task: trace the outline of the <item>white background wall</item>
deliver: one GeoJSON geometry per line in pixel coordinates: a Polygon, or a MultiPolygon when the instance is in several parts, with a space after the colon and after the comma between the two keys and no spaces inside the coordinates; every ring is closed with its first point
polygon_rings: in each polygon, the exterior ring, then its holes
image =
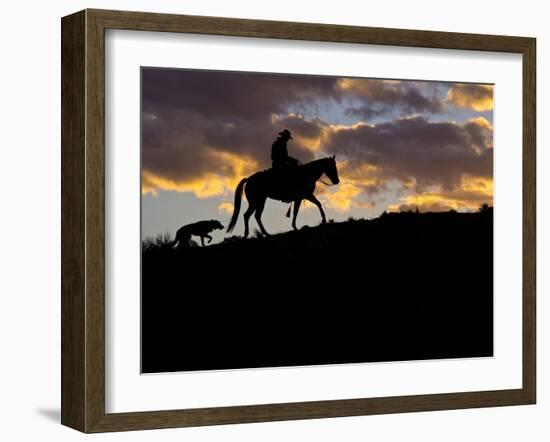
{"type": "Polygon", "coordinates": [[[358,25],[533,36],[538,38],[538,239],[539,397],[537,406],[530,406],[287,422],[109,434],[90,436],[97,440],[124,440],[255,441],[306,440],[447,441],[515,440],[546,441],[550,435],[550,387],[545,374],[550,370],[549,321],[549,304],[545,298],[550,288],[550,277],[543,271],[550,266],[550,233],[545,227],[550,222],[550,155],[543,147],[549,144],[550,130],[544,125],[550,118],[550,86],[543,80],[550,77],[550,31],[545,2],[533,0],[484,2],[465,0],[457,2],[395,0],[388,3],[342,0],[328,2],[287,0],[264,2],[198,0],[182,1],[51,0],[46,2],[20,0],[2,4],[0,88],[0,188],[2,192],[0,199],[0,328],[0,439],[7,441],[38,440],[73,441],[87,437],[59,425],[60,390],[60,17],[87,7],[358,25]]]}

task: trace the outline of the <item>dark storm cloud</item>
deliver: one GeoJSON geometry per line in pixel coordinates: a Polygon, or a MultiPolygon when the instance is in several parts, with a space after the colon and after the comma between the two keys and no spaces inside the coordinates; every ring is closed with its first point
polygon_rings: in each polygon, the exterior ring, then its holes
{"type": "Polygon", "coordinates": [[[144,110],[177,110],[186,109],[205,118],[226,118],[257,119],[275,112],[282,112],[288,104],[295,102],[305,102],[322,98],[337,98],[336,84],[338,79],[331,77],[243,73],[212,71],[196,71],[153,69],[144,69],[142,73],[143,97],[144,110]]]}
{"type": "Polygon", "coordinates": [[[359,168],[366,163],[375,166],[377,171],[376,177],[383,180],[395,179],[404,183],[413,181],[417,190],[422,190],[430,186],[440,186],[444,189],[453,189],[459,187],[464,174],[481,177],[492,177],[492,130],[484,120],[474,121],[461,125],[448,122],[431,122],[421,117],[401,119],[376,125],[358,125],[336,131],[329,137],[326,149],[348,160],[350,169],[359,168]]]}
{"type": "Polygon", "coordinates": [[[468,122],[464,125],[464,128],[468,133],[471,139],[472,145],[475,149],[493,148],[493,132],[492,127],[486,120],[482,118],[477,118],[479,119],[474,119],[468,122]]]}
{"type": "MultiPolygon", "coordinates": [[[[442,103],[433,90],[430,94],[421,93],[420,83],[414,82],[379,80],[343,79],[339,83],[339,88],[347,94],[352,94],[357,99],[364,102],[357,106],[353,106],[346,109],[348,115],[369,119],[387,114],[395,110],[402,114],[423,113],[427,112],[432,113],[442,112],[442,103]]],[[[425,84],[424,89],[428,89],[425,84]]]]}
{"type": "Polygon", "coordinates": [[[371,105],[364,105],[357,107],[349,107],[345,110],[346,115],[362,119],[363,118],[368,120],[385,115],[391,112],[392,108],[384,107],[380,107],[376,109],[371,105]]]}

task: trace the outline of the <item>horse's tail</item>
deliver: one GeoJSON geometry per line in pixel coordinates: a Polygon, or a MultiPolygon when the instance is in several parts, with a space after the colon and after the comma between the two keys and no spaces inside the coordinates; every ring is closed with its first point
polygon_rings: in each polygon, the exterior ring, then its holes
{"type": "Polygon", "coordinates": [[[242,193],[246,182],[249,178],[243,178],[238,185],[235,191],[234,206],[234,211],[231,219],[229,224],[227,228],[227,232],[230,233],[234,228],[238,219],[239,214],[241,205],[242,193]]]}

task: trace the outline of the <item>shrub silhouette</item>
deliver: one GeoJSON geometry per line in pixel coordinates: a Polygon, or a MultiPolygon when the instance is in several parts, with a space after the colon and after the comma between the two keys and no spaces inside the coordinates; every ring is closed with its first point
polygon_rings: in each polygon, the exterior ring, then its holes
{"type": "Polygon", "coordinates": [[[151,237],[146,238],[142,243],[142,250],[144,253],[155,250],[163,249],[167,249],[171,248],[172,239],[169,233],[165,232],[166,233],[159,234],[155,237],[151,238],[151,237]]]}
{"type": "MultiPolygon", "coordinates": [[[[171,236],[167,231],[154,237],[148,237],[142,241],[142,252],[146,253],[155,251],[168,250],[173,248],[173,240],[171,236]]],[[[190,240],[188,244],[183,247],[198,247],[198,243],[194,240],[190,240]]]]}

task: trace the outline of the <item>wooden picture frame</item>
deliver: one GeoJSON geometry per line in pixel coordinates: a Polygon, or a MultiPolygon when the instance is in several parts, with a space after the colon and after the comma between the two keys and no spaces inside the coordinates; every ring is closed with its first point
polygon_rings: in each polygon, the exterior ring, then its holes
{"type": "Polygon", "coordinates": [[[536,126],[536,41],[532,38],[302,23],[98,10],[85,10],[62,18],[62,383],[62,424],[87,433],[237,423],[287,420],[528,404],[534,404],[536,396],[535,303],[536,215],[535,160],[536,126]],[[115,29],[317,41],[515,53],[522,55],[523,73],[523,351],[523,385],[519,389],[288,403],[106,414],[105,407],[105,234],[105,29],[115,29]]]}

